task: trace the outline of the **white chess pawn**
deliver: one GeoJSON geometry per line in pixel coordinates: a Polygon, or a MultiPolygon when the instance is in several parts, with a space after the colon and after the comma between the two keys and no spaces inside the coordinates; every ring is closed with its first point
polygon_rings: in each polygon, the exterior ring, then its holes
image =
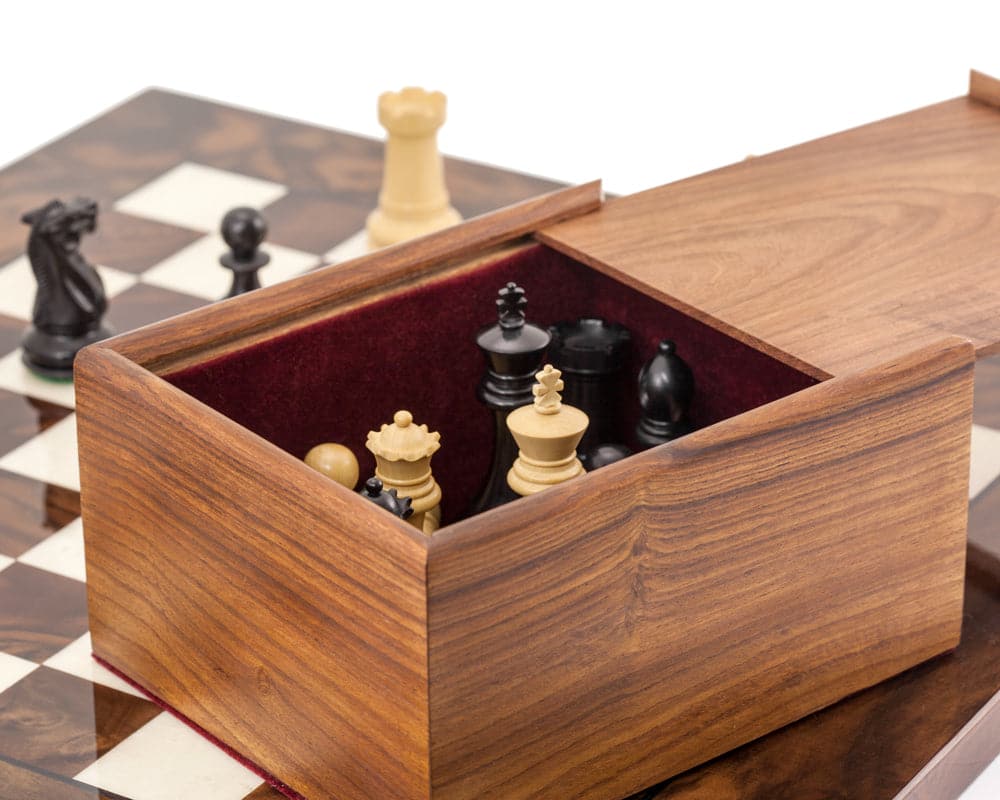
{"type": "Polygon", "coordinates": [[[443,160],[437,146],[437,131],[445,121],[446,97],[440,92],[429,92],[413,86],[398,92],[387,92],[380,96],[378,106],[380,124],[387,130],[383,179],[378,208],[369,215],[366,225],[369,249],[375,249],[429,233],[461,222],[461,215],[451,206],[444,178],[443,160]]]}

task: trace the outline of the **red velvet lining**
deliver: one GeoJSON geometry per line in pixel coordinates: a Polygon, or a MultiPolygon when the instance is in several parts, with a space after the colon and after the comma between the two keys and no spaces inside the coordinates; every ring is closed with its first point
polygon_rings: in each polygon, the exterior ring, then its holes
{"type": "Polygon", "coordinates": [[[207,731],[157,696],[150,692],[127,675],[96,654],[92,653],[93,659],[137,690],[152,702],[184,723],[196,732],[256,774],[279,792],[292,800],[306,800],[306,798],[248,759],[207,731]]]}
{"type": "Polygon", "coordinates": [[[659,338],[672,338],[693,371],[698,388],[691,412],[696,427],[706,426],[793,393],[816,383],[812,378],[552,249],[539,245],[470,272],[423,285],[164,377],[171,383],[300,459],[316,443],[331,441],[348,445],[360,459],[362,480],[373,473],[373,459],[364,447],[367,431],[391,420],[396,409],[407,408],[417,421],[441,432],[441,448],[431,463],[444,494],[442,509],[445,523],[456,520],[485,479],[492,453],[493,426],[491,414],[476,400],[475,390],[485,365],[474,341],[479,329],[495,321],[495,293],[509,280],[526,288],[528,320],[543,325],[587,315],[623,323],[632,330],[634,347],[628,368],[629,393],[620,436],[630,443],[638,412],[634,379],[642,363],[652,355],[659,338]]]}

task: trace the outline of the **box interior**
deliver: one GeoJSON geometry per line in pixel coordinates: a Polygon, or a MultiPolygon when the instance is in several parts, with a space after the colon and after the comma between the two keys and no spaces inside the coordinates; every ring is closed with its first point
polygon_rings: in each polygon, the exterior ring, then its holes
{"type": "Polygon", "coordinates": [[[634,446],[633,430],[639,414],[636,377],[643,362],[652,356],[660,338],[671,338],[694,372],[697,388],[690,416],[698,429],[809,387],[817,380],[571,258],[542,245],[534,245],[490,263],[409,288],[295,330],[163,376],[169,382],[296,457],[320,442],[339,442],[351,448],[360,461],[362,482],[374,472],[374,459],[364,446],[367,432],[391,421],[396,409],[411,410],[415,420],[441,432],[441,446],[431,463],[443,493],[443,523],[458,521],[487,477],[493,451],[494,417],[476,398],[476,388],[486,364],[474,341],[478,331],[496,322],[495,295],[510,280],[526,288],[528,321],[542,326],[590,315],[625,324],[632,334],[620,439],[634,446]]]}

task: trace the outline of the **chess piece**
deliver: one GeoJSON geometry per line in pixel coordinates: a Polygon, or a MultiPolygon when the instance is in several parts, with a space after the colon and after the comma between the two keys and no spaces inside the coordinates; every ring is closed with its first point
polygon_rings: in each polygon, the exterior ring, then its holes
{"type": "Polygon", "coordinates": [[[444,178],[443,161],[437,146],[437,131],[445,121],[446,97],[440,92],[429,92],[413,86],[398,92],[386,92],[379,97],[378,106],[379,122],[387,130],[382,188],[379,197],[379,207],[369,215],[366,225],[369,249],[376,249],[445,228],[461,221],[461,216],[450,204],[444,178]]]}
{"type": "Polygon", "coordinates": [[[591,472],[621,460],[632,454],[632,450],[625,444],[599,444],[587,450],[579,453],[579,457],[586,471],[591,472]]]}
{"type": "Polygon", "coordinates": [[[312,448],[306,455],[304,460],[307,465],[349,489],[353,490],[357,484],[360,472],[357,459],[350,449],[340,444],[332,443],[322,443],[312,448]]]}
{"type": "Polygon", "coordinates": [[[440,510],[441,490],[432,475],[430,464],[431,457],[440,447],[440,433],[429,432],[426,424],[414,425],[412,414],[404,409],[395,413],[392,425],[383,424],[379,431],[369,431],[366,443],[367,449],[372,452],[376,460],[375,477],[381,480],[386,491],[395,489],[401,497],[411,498],[413,513],[408,520],[410,524],[429,535],[440,526],[440,510]]]}
{"type": "Polygon", "coordinates": [[[584,466],[589,471],[631,454],[629,448],[620,442],[623,398],[622,372],[625,367],[631,342],[631,334],[625,326],[589,316],[573,322],[561,322],[549,327],[552,340],[547,359],[562,372],[566,385],[563,395],[565,402],[585,412],[589,419],[589,426],[577,448],[584,466]]]}
{"type": "Polygon", "coordinates": [[[31,226],[26,250],[38,285],[32,315],[32,324],[22,340],[22,361],[30,370],[43,377],[56,380],[72,380],[72,367],[77,352],[88,344],[104,339],[113,334],[113,329],[103,322],[107,301],[103,284],[94,266],[87,261],[79,249],[82,235],[95,232],[98,210],[96,202],[85,198],[77,198],[65,203],[56,199],[22,216],[22,222],[31,226]]]}
{"type": "Polygon", "coordinates": [[[519,453],[507,475],[508,482],[513,490],[523,496],[533,494],[582,474],[585,470],[576,455],[576,447],[586,430],[588,423],[587,415],[578,409],[562,403],[560,392],[564,387],[560,371],[547,364],[536,376],[538,383],[532,388],[535,398],[532,405],[516,409],[507,417],[507,423],[519,448],[519,453]]]}
{"type": "Polygon", "coordinates": [[[399,497],[396,488],[385,490],[382,481],[375,476],[367,480],[359,494],[398,517],[405,520],[412,516],[413,512],[411,497],[399,497]]]}
{"type": "Polygon", "coordinates": [[[659,342],[656,354],[642,367],[638,377],[639,401],[642,411],[636,430],[638,442],[645,448],[652,447],[682,436],[691,430],[688,413],[695,389],[693,374],[686,362],[676,354],[676,346],[673,341],[666,339],[659,342]]]}
{"type": "Polygon", "coordinates": [[[260,288],[258,271],[270,262],[270,254],[258,250],[267,233],[267,224],[260,212],[255,209],[247,207],[238,207],[231,210],[224,215],[220,228],[222,236],[230,251],[220,256],[220,264],[233,272],[233,281],[226,298],[233,297],[260,288]]]}
{"type": "Polygon", "coordinates": [[[496,302],[498,322],[481,330],[477,336],[476,343],[486,359],[487,368],[477,388],[477,396],[494,414],[495,438],[491,470],[484,485],[470,506],[469,516],[503,504],[517,497],[508,484],[506,476],[517,455],[517,449],[507,425],[507,417],[513,409],[532,404],[535,375],[542,367],[545,353],[551,337],[543,328],[526,322],[525,313],[527,302],[524,289],[511,282],[500,290],[496,302]]]}

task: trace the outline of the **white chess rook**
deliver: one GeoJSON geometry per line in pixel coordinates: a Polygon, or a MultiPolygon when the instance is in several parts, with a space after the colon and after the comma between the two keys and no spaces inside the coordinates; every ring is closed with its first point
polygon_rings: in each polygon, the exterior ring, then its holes
{"type": "Polygon", "coordinates": [[[367,221],[368,243],[370,250],[386,246],[453,225],[461,220],[459,213],[451,206],[444,178],[443,161],[437,146],[437,132],[446,119],[446,97],[440,92],[429,92],[413,86],[398,92],[386,92],[379,97],[379,122],[387,131],[383,179],[378,208],[370,214],[367,221]]]}

